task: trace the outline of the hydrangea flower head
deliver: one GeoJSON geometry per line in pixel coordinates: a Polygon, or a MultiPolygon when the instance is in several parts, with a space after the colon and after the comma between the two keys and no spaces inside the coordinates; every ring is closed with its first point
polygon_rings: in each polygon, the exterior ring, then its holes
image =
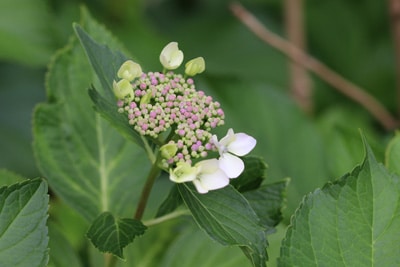
{"type": "MultiPolygon", "coordinates": [[[[170,173],[170,180],[177,183],[192,182],[199,193],[206,193],[211,190],[219,189],[229,184],[229,179],[237,177],[244,169],[243,161],[237,156],[243,156],[252,150],[255,144],[255,139],[243,133],[234,134],[231,128],[226,136],[219,141],[212,133],[213,129],[224,124],[225,115],[219,103],[202,91],[196,89],[193,78],[187,78],[171,70],[179,67],[183,60],[183,52],[179,50],[177,42],[171,42],[161,51],[160,60],[164,68],[170,70],[164,73],[158,72],[142,72],[141,66],[130,60],[123,63],[117,74],[121,80],[113,82],[113,90],[117,100],[118,112],[126,114],[129,125],[146,140],[150,141],[151,149],[158,151],[158,156],[153,163],[170,173]],[[220,153],[220,159],[208,158],[211,151],[220,153]]],[[[187,62],[185,70],[185,75],[193,76],[204,71],[205,67],[204,59],[200,57],[187,62]]]]}

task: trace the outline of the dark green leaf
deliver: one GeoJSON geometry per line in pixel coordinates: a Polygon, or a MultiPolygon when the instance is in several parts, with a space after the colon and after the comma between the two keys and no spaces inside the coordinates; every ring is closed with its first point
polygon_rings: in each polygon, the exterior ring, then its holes
{"type": "Polygon", "coordinates": [[[103,90],[102,92],[107,99],[114,99],[113,90],[113,81],[118,79],[117,74],[118,71],[123,62],[124,62],[128,59],[125,55],[118,51],[112,51],[107,45],[101,44],[97,42],[84,31],[80,25],[74,23],[74,29],[85,51],[91,65],[96,74],[99,79],[102,86],[103,90]]]}
{"type": "Polygon", "coordinates": [[[93,88],[89,90],[90,97],[95,105],[95,109],[110,123],[115,127],[127,138],[142,147],[143,143],[139,134],[131,127],[129,127],[128,118],[117,111],[116,104],[116,99],[113,93],[113,81],[118,80],[117,73],[122,63],[126,61],[127,57],[118,51],[112,51],[108,46],[98,43],[83,30],[79,25],[75,24],[74,27],[76,33],[86,53],[88,59],[92,67],[100,81],[102,89],[100,92],[93,88]]]}
{"type": "Polygon", "coordinates": [[[277,182],[263,186],[255,190],[245,192],[243,195],[249,202],[253,209],[256,213],[260,219],[262,225],[268,230],[275,227],[279,222],[283,219],[282,210],[286,202],[286,193],[287,187],[289,183],[289,179],[279,182],[277,182]]]}
{"type": "Polygon", "coordinates": [[[237,178],[230,181],[230,184],[234,186],[239,192],[243,192],[255,189],[259,187],[262,182],[265,178],[265,171],[267,166],[263,159],[259,157],[250,156],[242,158],[244,162],[245,166],[244,172],[237,178]]]}
{"type": "Polygon", "coordinates": [[[117,111],[115,103],[110,102],[100,95],[96,89],[93,86],[89,91],[89,95],[93,101],[95,110],[105,119],[120,132],[124,137],[140,146],[144,146],[140,136],[129,124],[127,116],[117,111]]]}
{"type": "Polygon", "coordinates": [[[156,217],[159,217],[164,215],[173,211],[183,203],[183,201],[179,193],[179,191],[176,185],[174,185],[171,189],[167,197],[162,203],[159,208],[156,214],[156,217]]]}
{"type": "Polygon", "coordinates": [[[398,266],[400,262],[399,255],[400,251],[399,246],[395,245],[400,243],[399,231],[400,227],[400,180],[398,176],[389,174],[382,164],[378,164],[369,146],[365,142],[366,150],[366,156],[363,164],[359,166],[339,180],[313,192],[306,196],[292,219],[292,223],[282,244],[280,261],[280,266],[376,266],[398,266]]]}
{"type": "Polygon", "coordinates": [[[48,235],[46,223],[49,198],[47,192],[47,183],[40,179],[33,179],[9,186],[0,188],[0,266],[14,266],[25,267],[36,266],[45,266],[48,261],[48,235]]]}
{"type": "Polygon", "coordinates": [[[245,198],[231,186],[204,194],[197,193],[193,187],[186,184],[178,184],[179,191],[186,205],[190,210],[194,218],[201,228],[213,239],[224,245],[235,245],[243,247],[246,253],[249,258],[255,267],[260,267],[266,266],[266,249],[267,243],[263,227],[260,224],[259,219],[245,198]]]}
{"type": "Polygon", "coordinates": [[[129,244],[132,243],[135,237],[141,235],[145,232],[146,228],[139,220],[129,218],[125,218],[117,219],[109,212],[105,212],[95,219],[95,220],[88,231],[87,236],[92,242],[94,246],[98,248],[102,252],[107,252],[111,253],[120,258],[123,259],[123,248],[129,244]]]}

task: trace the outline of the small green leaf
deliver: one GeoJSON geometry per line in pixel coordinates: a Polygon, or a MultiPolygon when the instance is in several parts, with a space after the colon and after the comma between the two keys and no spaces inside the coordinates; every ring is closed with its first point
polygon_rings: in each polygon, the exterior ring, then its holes
{"type": "Polygon", "coordinates": [[[356,167],[353,171],[334,183],[326,185],[323,189],[319,189],[306,196],[292,219],[291,225],[282,244],[279,266],[391,266],[400,266],[399,250],[400,237],[399,233],[400,227],[400,178],[395,175],[391,175],[383,165],[378,164],[369,146],[365,142],[366,150],[366,156],[363,165],[356,167]]]}
{"type": "Polygon", "coordinates": [[[39,266],[45,266],[48,261],[48,232],[46,224],[49,199],[47,192],[47,186],[46,182],[40,179],[33,179],[9,186],[0,188],[0,266],[16,266],[20,267],[39,266]]]}
{"type": "Polygon", "coordinates": [[[244,197],[248,200],[253,209],[256,213],[260,219],[262,225],[267,229],[273,228],[283,219],[282,210],[286,201],[286,193],[287,187],[289,183],[289,179],[286,180],[266,185],[254,190],[243,193],[244,197]]]}
{"type": "Polygon", "coordinates": [[[264,231],[265,230],[260,224],[259,219],[245,198],[231,186],[204,194],[197,193],[193,187],[186,184],[177,184],[179,191],[186,205],[190,210],[194,218],[201,228],[213,239],[223,245],[235,245],[243,247],[246,255],[256,267],[265,267],[267,258],[266,251],[267,242],[264,231]]]}
{"type": "Polygon", "coordinates": [[[135,237],[141,235],[145,232],[146,228],[139,220],[129,218],[125,218],[117,219],[109,212],[105,212],[95,219],[95,220],[88,231],[87,236],[92,242],[94,246],[98,248],[102,252],[107,252],[111,253],[120,258],[123,259],[123,248],[129,244],[132,243],[135,237]]]}
{"type": "Polygon", "coordinates": [[[244,172],[237,178],[231,180],[230,184],[234,186],[239,192],[243,192],[255,189],[259,187],[262,182],[265,178],[265,172],[267,165],[262,158],[258,157],[250,156],[248,157],[244,157],[243,159],[245,166],[244,172]]]}
{"type": "Polygon", "coordinates": [[[180,196],[179,191],[176,185],[174,185],[171,189],[167,197],[162,203],[159,208],[156,214],[156,217],[159,217],[164,215],[173,211],[183,203],[182,197],[180,196]]]}

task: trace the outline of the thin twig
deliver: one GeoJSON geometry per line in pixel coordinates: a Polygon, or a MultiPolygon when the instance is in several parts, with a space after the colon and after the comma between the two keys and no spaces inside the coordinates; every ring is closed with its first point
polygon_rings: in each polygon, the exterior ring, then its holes
{"type": "MultiPolygon", "coordinates": [[[[285,26],[285,31],[289,42],[290,42],[299,48],[305,50],[306,45],[304,29],[303,12],[303,0],[284,0],[285,26]]],[[[311,113],[313,107],[311,97],[312,94],[310,80],[306,68],[290,59],[289,67],[290,77],[291,75],[290,82],[291,94],[301,108],[308,113],[311,113]]]]}
{"type": "Polygon", "coordinates": [[[397,110],[399,116],[400,114],[400,0],[390,0],[389,3],[389,10],[391,18],[391,22],[394,45],[395,55],[396,66],[397,88],[397,110]]]}
{"type": "Polygon", "coordinates": [[[310,56],[300,49],[267,29],[263,24],[241,5],[237,3],[232,3],[230,7],[234,15],[254,33],[258,37],[265,42],[278,50],[293,60],[307,69],[313,72],[326,82],[332,86],[337,90],[362,106],[372,114],[381,124],[386,130],[394,129],[398,124],[398,122],[386,109],[382,104],[378,102],[375,98],[359,87],[341,76],[316,59],[310,56]]]}

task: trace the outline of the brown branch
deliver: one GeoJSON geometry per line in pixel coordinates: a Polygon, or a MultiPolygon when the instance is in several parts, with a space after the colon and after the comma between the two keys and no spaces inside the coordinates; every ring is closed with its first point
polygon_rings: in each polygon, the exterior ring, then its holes
{"type": "MultiPolygon", "coordinates": [[[[303,18],[303,0],[285,0],[284,4],[285,22],[285,29],[288,41],[304,51],[305,49],[305,38],[303,18]]],[[[300,107],[305,111],[309,113],[313,110],[311,96],[312,94],[310,80],[306,69],[301,65],[291,60],[290,61],[289,66],[291,94],[300,107]]]]}
{"type": "Polygon", "coordinates": [[[362,106],[376,118],[387,131],[393,129],[398,125],[398,121],[386,110],[386,108],[373,97],[364,90],[341,76],[316,59],[309,55],[299,48],[267,29],[261,22],[242,6],[237,3],[232,3],[230,7],[234,15],[244,24],[257,36],[262,40],[287,56],[292,60],[314,73],[337,90],[362,106]]]}
{"type": "Polygon", "coordinates": [[[393,37],[395,53],[396,68],[397,86],[397,111],[400,116],[400,0],[389,0],[389,10],[391,18],[392,33],[393,37]]]}

